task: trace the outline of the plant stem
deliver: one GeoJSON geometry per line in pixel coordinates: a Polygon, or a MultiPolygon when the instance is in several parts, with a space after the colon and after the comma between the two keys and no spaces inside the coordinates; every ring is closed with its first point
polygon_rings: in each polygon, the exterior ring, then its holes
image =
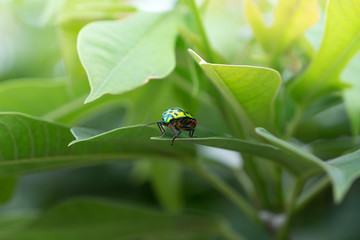
{"type": "Polygon", "coordinates": [[[247,154],[242,154],[243,158],[245,162],[245,169],[249,175],[253,182],[257,193],[260,197],[262,200],[261,204],[263,205],[261,206],[270,209],[271,207],[270,199],[269,198],[266,187],[266,182],[263,174],[258,163],[254,157],[247,154]]]}
{"type": "Polygon", "coordinates": [[[305,207],[311,200],[323,190],[330,184],[330,179],[328,176],[324,176],[315,183],[308,188],[300,197],[297,202],[295,207],[295,211],[298,211],[305,207]]]}
{"type": "Polygon", "coordinates": [[[199,10],[196,4],[195,0],[189,0],[191,9],[195,17],[200,33],[201,36],[203,40],[204,44],[205,52],[206,50],[207,59],[209,62],[213,62],[213,56],[209,40],[207,36],[203,22],[201,18],[199,10]]]}
{"type": "Polygon", "coordinates": [[[254,207],[249,204],[246,200],[225,182],[220,178],[216,175],[212,173],[209,169],[207,169],[199,163],[192,160],[188,160],[187,163],[189,167],[198,174],[211,184],[215,188],[222,193],[240,209],[251,219],[258,224],[262,224],[258,216],[257,211],[254,207]]]}
{"type": "Polygon", "coordinates": [[[278,166],[274,166],[275,174],[274,180],[276,185],[275,186],[277,195],[278,205],[278,206],[282,206],[284,202],[283,184],[282,182],[283,170],[278,166]]]}
{"type": "Polygon", "coordinates": [[[295,132],[301,119],[303,113],[303,109],[305,109],[301,106],[298,106],[294,115],[294,116],[288,125],[287,124],[286,130],[284,135],[284,139],[286,140],[290,138],[295,132]]]}
{"type": "Polygon", "coordinates": [[[278,237],[279,240],[284,240],[288,239],[290,223],[292,217],[295,209],[298,195],[300,194],[303,188],[305,182],[301,179],[295,179],[295,181],[294,186],[290,189],[286,210],[286,218],[285,222],[280,231],[278,237]]]}
{"type": "Polygon", "coordinates": [[[233,172],[234,175],[237,179],[239,183],[244,189],[248,196],[252,201],[254,203],[256,203],[258,200],[258,196],[257,198],[255,187],[253,183],[250,178],[246,172],[243,168],[236,168],[238,169],[234,169],[233,172]]]}
{"type": "Polygon", "coordinates": [[[232,240],[247,240],[242,236],[240,235],[236,232],[227,224],[223,226],[222,231],[222,235],[225,239],[232,240]]]}
{"type": "Polygon", "coordinates": [[[187,54],[186,60],[188,68],[190,73],[191,79],[193,83],[192,86],[192,90],[191,94],[194,98],[195,97],[199,94],[200,90],[200,83],[199,78],[196,71],[195,65],[194,65],[195,63],[191,58],[189,54],[187,54]]]}

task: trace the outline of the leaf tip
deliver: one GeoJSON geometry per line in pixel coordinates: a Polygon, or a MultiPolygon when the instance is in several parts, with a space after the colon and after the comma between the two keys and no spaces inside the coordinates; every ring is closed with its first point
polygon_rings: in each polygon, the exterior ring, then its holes
{"type": "Polygon", "coordinates": [[[261,127],[257,127],[256,126],[255,131],[258,135],[263,136],[264,134],[268,134],[268,131],[265,129],[261,127]]]}
{"type": "Polygon", "coordinates": [[[94,101],[101,96],[94,96],[94,94],[92,94],[92,91],[86,99],[85,98],[84,104],[90,103],[94,101]]]}
{"type": "Polygon", "coordinates": [[[70,130],[71,134],[76,138],[68,144],[68,148],[69,147],[77,142],[78,140],[77,136],[74,129],[76,128],[71,128],[70,130]]]}
{"type": "Polygon", "coordinates": [[[195,61],[200,65],[205,63],[207,62],[203,60],[196,52],[191,49],[188,49],[189,54],[190,54],[195,61]]]}

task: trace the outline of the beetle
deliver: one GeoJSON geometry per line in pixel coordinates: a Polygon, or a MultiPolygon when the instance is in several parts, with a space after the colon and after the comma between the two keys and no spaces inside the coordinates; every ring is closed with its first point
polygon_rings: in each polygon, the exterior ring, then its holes
{"type": "Polygon", "coordinates": [[[186,110],[183,110],[185,109],[178,107],[174,107],[176,108],[171,108],[162,113],[162,120],[144,125],[143,127],[154,124],[157,124],[161,133],[160,137],[161,136],[166,132],[163,126],[170,127],[175,135],[172,139],[172,141],[171,145],[173,145],[175,139],[180,135],[182,131],[188,131],[189,133],[189,137],[197,137],[193,135],[197,122],[195,118],[186,110]]]}

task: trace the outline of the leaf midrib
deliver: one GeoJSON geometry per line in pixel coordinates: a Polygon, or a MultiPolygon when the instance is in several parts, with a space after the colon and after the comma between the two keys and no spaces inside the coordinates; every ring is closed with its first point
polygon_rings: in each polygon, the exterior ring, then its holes
{"type": "Polygon", "coordinates": [[[139,157],[150,156],[152,155],[157,156],[162,156],[162,154],[154,154],[146,152],[142,153],[109,153],[79,154],[75,154],[56,156],[49,156],[30,158],[25,158],[14,160],[10,160],[0,161],[0,166],[17,164],[26,163],[33,163],[46,162],[51,163],[54,161],[65,161],[63,162],[72,161],[77,161],[85,160],[87,159],[91,161],[98,160],[103,161],[121,159],[121,160],[126,159],[132,159],[130,158],[138,159],[139,157]]]}

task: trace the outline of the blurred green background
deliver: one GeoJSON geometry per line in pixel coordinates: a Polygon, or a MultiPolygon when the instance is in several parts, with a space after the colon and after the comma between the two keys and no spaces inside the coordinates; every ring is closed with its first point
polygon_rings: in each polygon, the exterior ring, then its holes
{"type": "MultiPolygon", "coordinates": [[[[96,164],[92,166],[71,168],[24,175],[14,182],[15,186],[10,199],[1,199],[0,218],[19,212],[27,212],[32,213],[42,209],[46,209],[64,200],[75,197],[93,196],[105,199],[110,199],[126,203],[137,204],[158,208],[162,208],[155,195],[151,185],[147,180],[145,163],[134,168],[133,164],[128,162],[96,164]]],[[[32,79],[47,79],[46,81],[56,81],[68,77],[64,61],[64,51],[57,17],[64,0],[1,0],[0,5],[0,81],[4,84],[9,80],[25,78],[32,79]]],[[[291,230],[293,239],[320,239],[333,240],[344,239],[342,233],[346,232],[346,239],[359,239],[360,233],[358,226],[358,220],[360,213],[360,182],[358,179],[341,205],[334,205],[330,188],[326,189],[303,211],[295,216],[291,230]]],[[[224,54],[235,63],[247,61],[251,64],[256,58],[256,52],[251,54],[254,58],[248,58],[247,47],[253,44],[250,28],[241,14],[232,12],[239,20],[236,24],[215,14],[208,16],[207,25],[213,46],[224,54]],[[224,37],[225,29],[218,26],[225,24],[229,28],[238,29],[237,35],[224,37]],[[232,50],[235,43],[239,46],[237,51],[232,50]]],[[[185,169],[182,187],[182,197],[185,209],[193,209],[218,213],[230,220],[240,221],[242,213],[233,209],[228,201],[201,179],[185,169]]],[[[108,129],[121,125],[124,110],[121,106],[106,113],[102,112],[102,118],[97,119],[93,115],[76,124],[90,127],[93,121],[98,125],[104,117],[111,117],[115,123],[108,129]]],[[[320,22],[306,33],[309,40],[315,48],[319,46],[324,22],[324,12],[321,8],[322,16],[320,22]]],[[[266,239],[266,235],[244,221],[240,231],[246,232],[250,239],[266,239]]],[[[232,185],[236,185],[236,179],[221,167],[217,167],[218,173],[232,185]]],[[[242,4],[238,1],[229,2],[228,5],[234,4],[238,7],[242,4]]],[[[319,6],[324,6],[326,1],[319,1],[319,6]]],[[[79,91],[88,91],[88,84],[83,89],[79,91]]],[[[0,191],[7,191],[4,186],[0,191]]],[[[217,7],[219,3],[215,3],[213,8],[217,7]]]]}

